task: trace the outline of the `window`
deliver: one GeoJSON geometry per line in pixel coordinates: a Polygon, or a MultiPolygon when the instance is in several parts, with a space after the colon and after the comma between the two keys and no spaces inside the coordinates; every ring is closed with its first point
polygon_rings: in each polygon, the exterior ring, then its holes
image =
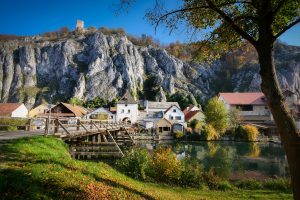
{"type": "Polygon", "coordinates": [[[128,113],[130,113],[130,109],[128,109],[128,113]]]}
{"type": "Polygon", "coordinates": [[[121,109],[121,113],[124,113],[124,109],[121,109]]]}
{"type": "Polygon", "coordinates": [[[159,132],[162,132],[162,127],[159,127],[159,132]]]}
{"type": "Polygon", "coordinates": [[[176,116],[175,119],[177,120],[181,120],[181,116],[176,116]]]}
{"type": "Polygon", "coordinates": [[[173,109],[173,112],[176,112],[176,109],[173,109]]]}
{"type": "Polygon", "coordinates": [[[241,111],[253,111],[253,106],[251,105],[238,105],[235,107],[241,111]]]}
{"type": "Polygon", "coordinates": [[[172,120],[175,118],[173,116],[169,116],[169,119],[172,120]]]}
{"type": "Polygon", "coordinates": [[[163,131],[170,131],[170,127],[163,127],[163,131]]]}

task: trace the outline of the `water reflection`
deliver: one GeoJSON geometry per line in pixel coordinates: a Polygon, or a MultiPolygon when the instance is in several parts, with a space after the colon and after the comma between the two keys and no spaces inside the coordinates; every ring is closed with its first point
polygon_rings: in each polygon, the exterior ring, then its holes
{"type": "Polygon", "coordinates": [[[173,150],[177,155],[179,159],[195,160],[207,171],[211,170],[220,177],[233,179],[248,178],[263,179],[273,177],[288,177],[288,168],[285,153],[282,145],[270,143],[258,143],[236,142],[229,142],[225,141],[215,142],[180,143],[163,144],[147,142],[136,144],[151,150],[156,148],[160,145],[171,145],[173,150]]]}

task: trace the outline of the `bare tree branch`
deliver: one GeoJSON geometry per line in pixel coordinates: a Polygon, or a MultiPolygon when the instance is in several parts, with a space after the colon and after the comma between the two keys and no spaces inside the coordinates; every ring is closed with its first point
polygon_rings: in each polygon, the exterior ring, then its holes
{"type": "Polygon", "coordinates": [[[245,31],[237,25],[234,22],[228,15],[221,10],[210,0],[206,0],[206,1],[211,9],[218,13],[226,22],[228,22],[231,27],[239,34],[245,39],[249,41],[253,46],[255,46],[257,45],[257,41],[245,31]]]}

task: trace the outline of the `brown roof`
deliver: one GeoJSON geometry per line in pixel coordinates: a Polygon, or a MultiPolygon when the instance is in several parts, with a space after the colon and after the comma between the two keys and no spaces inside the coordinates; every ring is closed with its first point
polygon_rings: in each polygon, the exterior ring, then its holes
{"type": "Polygon", "coordinates": [[[264,94],[260,92],[246,93],[241,93],[236,92],[232,93],[219,93],[219,97],[222,97],[225,101],[227,103],[231,105],[265,105],[267,104],[266,99],[264,94]]]}
{"type": "Polygon", "coordinates": [[[192,111],[185,113],[185,120],[188,121],[194,116],[198,113],[202,112],[199,110],[195,110],[197,111],[192,111]]]}
{"type": "Polygon", "coordinates": [[[72,112],[73,112],[76,117],[80,117],[88,113],[87,112],[83,107],[82,107],[75,105],[68,104],[66,103],[61,103],[66,107],[72,112]]]}
{"type": "Polygon", "coordinates": [[[22,105],[22,103],[0,103],[0,116],[11,116],[12,112],[22,105]]]}

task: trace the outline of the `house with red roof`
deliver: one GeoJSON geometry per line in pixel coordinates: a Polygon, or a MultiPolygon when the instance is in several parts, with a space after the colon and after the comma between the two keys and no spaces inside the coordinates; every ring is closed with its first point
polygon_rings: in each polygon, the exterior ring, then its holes
{"type": "Polygon", "coordinates": [[[189,122],[195,119],[200,121],[204,121],[205,117],[201,109],[201,108],[198,107],[194,105],[192,105],[188,106],[186,109],[185,108],[183,112],[185,116],[185,121],[188,122],[189,122]]]}
{"type": "Polygon", "coordinates": [[[246,121],[267,121],[272,120],[272,116],[267,104],[266,98],[264,94],[260,92],[250,92],[242,93],[238,92],[234,92],[232,93],[219,93],[218,97],[225,105],[225,106],[228,110],[233,109],[235,109],[239,110],[239,114],[241,118],[241,120],[246,121]]]}
{"type": "Polygon", "coordinates": [[[23,103],[0,103],[0,117],[9,117],[26,118],[28,115],[28,110],[23,103]]]}

